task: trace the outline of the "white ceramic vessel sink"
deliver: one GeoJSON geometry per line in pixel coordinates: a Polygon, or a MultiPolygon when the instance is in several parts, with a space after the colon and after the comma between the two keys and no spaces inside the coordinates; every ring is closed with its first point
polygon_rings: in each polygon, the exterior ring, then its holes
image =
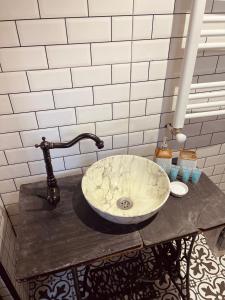
{"type": "Polygon", "coordinates": [[[126,224],[132,224],[141,222],[147,219],[156,213],[165,203],[168,198],[170,191],[170,182],[168,177],[162,168],[152,161],[138,156],[128,155],[118,155],[109,157],[96,162],[88,169],[82,180],[82,190],[85,197],[91,207],[100,215],[104,218],[115,223],[126,224]]]}

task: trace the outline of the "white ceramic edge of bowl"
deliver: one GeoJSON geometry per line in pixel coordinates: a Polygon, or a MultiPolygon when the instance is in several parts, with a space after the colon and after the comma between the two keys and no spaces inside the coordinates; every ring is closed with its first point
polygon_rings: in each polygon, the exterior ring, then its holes
{"type": "MultiPolygon", "coordinates": [[[[115,155],[104,158],[93,163],[90,167],[91,167],[101,161],[108,159],[109,157],[128,156],[137,157],[142,159],[146,159],[151,163],[152,163],[156,164],[159,168],[165,175],[167,179],[168,183],[168,189],[167,194],[164,201],[157,207],[152,211],[143,215],[138,215],[133,217],[131,216],[125,216],[113,215],[108,212],[104,212],[104,214],[108,214],[111,217],[121,218],[126,219],[131,218],[142,217],[146,216],[146,217],[150,214],[152,215],[158,212],[159,209],[165,204],[169,197],[171,191],[170,188],[170,181],[168,176],[164,169],[156,163],[151,160],[141,156],[125,154],[123,155],[115,155]]],[[[91,203],[89,199],[87,199],[84,193],[83,189],[83,177],[82,179],[81,186],[83,194],[86,200],[91,207],[100,212],[103,213],[100,209],[96,207],[91,203]]],[[[86,175],[82,176],[84,177],[86,175]]],[[[88,170],[87,171],[88,173],[88,170]]]]}

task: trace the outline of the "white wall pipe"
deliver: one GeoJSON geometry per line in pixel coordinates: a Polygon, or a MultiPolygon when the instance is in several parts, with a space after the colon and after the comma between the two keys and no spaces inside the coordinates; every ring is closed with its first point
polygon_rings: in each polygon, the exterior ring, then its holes
{"type": "Polygon", "coordinates": [[[211,42],[212,43],[199,43],[199,44],[198,48],[201,49],[212,49],[225,48],[225,42],[219,42],[215,43],[211,42]]]}
{"type": "Polygon", "coordinates": [[[213,30],[202,30],[201,32],[201,36],[224,36],[225,34],[225,30],[221,29],[217,29],[213,30]]]}
{"type": "Polygon", "coordinates": [[[225,22],[225,15],[213,14],[206,14],[205,16],[204,14],[203,21],[206,22],[210,23],[215,22],[225,22]]]}
{"type": "Polygon", "coordinates": [[[221,97],[225,96],[225,90],[221,90],[223,91],[219,91],[205,92],[193,94],[190,94],[189,96],[189,100],[202,99],[216,97],[221,97]]]}
{"type": "Polygon", "coordinates": [[[203,117],[216,116],[225,114],[225,110],[217,110],[215,111],[200,112],[196,113],[189,113],[185,115],[185,119],[189,119],[203,117]]]}
{"type": "Polygon", "coordinates": [[[179,90],[177,100],[176,107],[173,120],[173,128],[183,128],[185,119],[186,109],[188,102],[188,98],[190,91],[191,83],[194,71],[200,37],[201,29],[204,13],[206,2],[206,0],[196,0],[192,2],[192,6],[189,24],[188,32],[185,49],[184,58],[182,66],[181,79],[180,77],[179,90]]]}
{"type": "Polygon", "coordinates": [[[211,107],[220,106],[225,106],[225,100],[221,101],[207,102],[202,103],[190,104],[187,105],[187,109],[203,108],[211,107]]]}
{"type": "Polygon", "coordinates": [[[191,84],[191,89],[198,89],[207,88],[222,87],[224,86],[225,88],[225,81],[220,81],[216,82],[211,82],[201,83],[197,83],[191,84]]]}

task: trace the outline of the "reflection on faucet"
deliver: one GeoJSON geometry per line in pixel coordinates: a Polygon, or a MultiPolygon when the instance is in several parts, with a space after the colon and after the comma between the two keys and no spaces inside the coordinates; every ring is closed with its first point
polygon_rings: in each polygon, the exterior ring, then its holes
{"type": "Polygon", "coordinates": [[[47,178],[47,200],[52,207],[55,208],[60,200],[60,190],[58,186],[57,181],[54,175],[53,169],[51,161],[50,149],[59,148],[68,148],[74,145],[78,142],[83,139],[92,139],[95,143],[98,149],[100,149],[104,148],[104,143],[100,138],[93,134],[89,133],[84,133],[79,135],[70,141],[68,142],[57,142],[55,143],[46,141],[46,137],[42,137],[42,142],[38,145],[37,143],[35,146],[36,148],[40,147],[42,149],[46,168],[47,178]]]}

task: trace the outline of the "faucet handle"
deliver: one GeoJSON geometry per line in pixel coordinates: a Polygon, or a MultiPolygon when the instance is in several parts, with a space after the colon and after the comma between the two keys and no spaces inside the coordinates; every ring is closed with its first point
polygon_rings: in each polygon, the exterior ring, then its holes
{"type": "Polygon", "coordinates": [[[40,147],[42,149],[52,149],[53,147],[53,143],[51,142],[46,141],[46,137],[42,137],[42,142],[39,144],[35,144],[35,147],[38,148],[40,147]]]}
{"type": "Polygon", "coordinates": [[[39,144],[35,144],[36,149],[37,148],[41,147],[46,140],[46,138],[44,137],[42,137],[42,142],[39,144]]]}

